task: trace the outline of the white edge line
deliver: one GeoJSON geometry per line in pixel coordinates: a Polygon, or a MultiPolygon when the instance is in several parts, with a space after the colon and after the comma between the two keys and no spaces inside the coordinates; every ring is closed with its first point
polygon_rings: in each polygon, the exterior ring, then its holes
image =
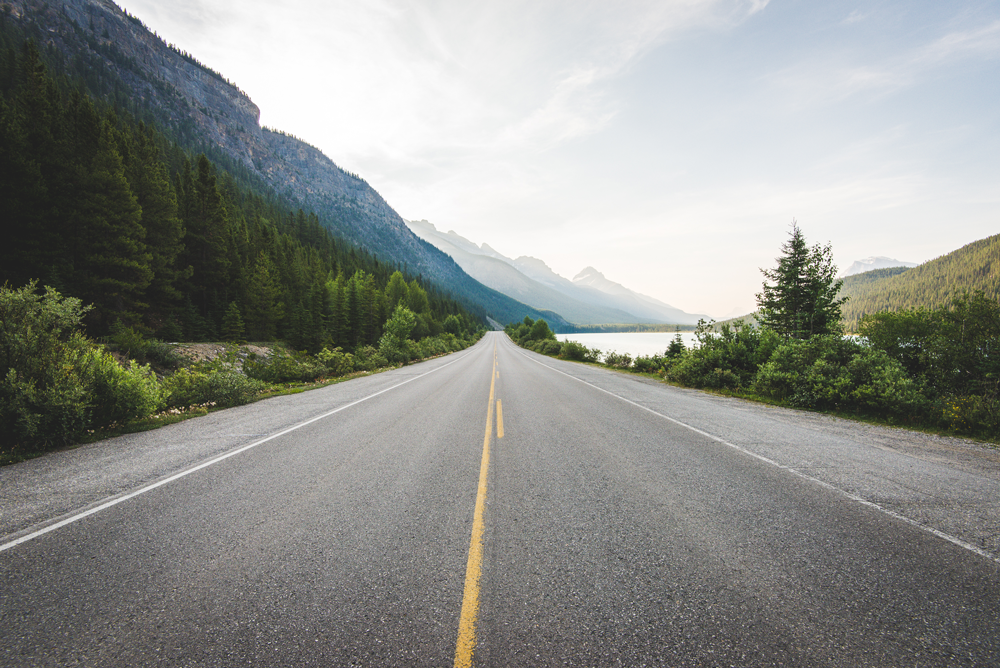
{"type": "Polygon", "coordinates": [[[57,522],[0,545],[0,552],[4,551],[34,539],[150,491],[241,453],[327,417],[431,374],[455,363],[467,356],[467,353],[446,364],[387,388],[344,405],[247,445],[242,446],[129,493],[109,500],[57,522]]]}
{"type": "Polygon", "coordinates": [[[550,366],[539,361],[519,350],[523,356],[539,365],[573,379],[625,402],[740,452],[782,470],[786,471],[844,496],[851,500],[945,540],[996,563],[1000,563],[1000,558],[966,541],[926,525],[838,487],[793,468],[779,463],[766,457],[661,413],[550,366]]]}

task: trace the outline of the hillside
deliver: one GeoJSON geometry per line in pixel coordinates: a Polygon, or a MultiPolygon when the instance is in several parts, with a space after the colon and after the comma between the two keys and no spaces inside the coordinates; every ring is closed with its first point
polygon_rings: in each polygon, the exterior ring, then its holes
{"type": "Polygon", "coordinates": [[[1000,234],[970,243],[948,254],[912,268],[877,269],[845,278],[841,294],[849,298],[843,309],[844,321],[848,331],[853,330],[864,314],[918,307],[934,308],[946,304],[953,298],[966,292],[981,290],[991,299],[1000,299],[1000,234]]]}
{"type": "Polygon", "coordinates": [[[65,0],[56,4],[33,0],[11,0],[3,17],[37,42],[49,61],[59,63],[54,73],[79,79],[90,93],[142,121],[153,124],[188,151],[202,152],[241,183],[262,190],[269,190],[287,205],[318,214],[320,224],[334,232],[337,237],[385,262],[427,279],[475,310],[505,322],[526,316],[537,317],[542,314],[478,283],[459,268],[451,258],[413,235],[396,212],[361,178],[343,171],[317,149],[296,138],[259,126],[259,110],[246,94],[220,74],[202,66],[192,55],[178,51],[150,31],[144,24],[106,0],[65,0]]]}

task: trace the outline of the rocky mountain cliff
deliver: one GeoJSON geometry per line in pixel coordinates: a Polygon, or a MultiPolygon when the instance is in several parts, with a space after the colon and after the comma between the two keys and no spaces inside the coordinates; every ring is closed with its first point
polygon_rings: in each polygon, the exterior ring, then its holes
{"type": "MultiPolygon", "coordinates": [[[[294,206],[315,212],[336,235],[386,261],[433,281],[462,300],[477,303],[503,322],[539,313],[485,287],[466,275],[450,257],[416,237],[383,198],[360,177],[347,173],[316,148],[292,136],[259,126],[259,108],[238,87],[185,53],[165,43],[136,18],[130,16],[109,0],[62,0],[54,3],[37,0],[6,0],[7,18],[33,27],[41,42],[40,48],[59,51],[77,72],[95,72],[112,81],[115,100],[126,99],[133,114],[153,121],[182,146],[190,150],[206,152],[213,161],[251,181],[263,185],[294,206]]],[[[548,313],[548,318],[558,324],[559,317],[548,313]]]]}

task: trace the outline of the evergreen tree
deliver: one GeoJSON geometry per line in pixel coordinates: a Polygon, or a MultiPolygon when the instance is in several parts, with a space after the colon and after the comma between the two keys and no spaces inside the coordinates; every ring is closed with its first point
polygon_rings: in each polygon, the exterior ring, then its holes
{"type": "Polygon", "coordinates": [[[762,292],[757,294],[758,320],[764,326],[787,338],[805,339],[817,335],[841,332],[841,306],[846,300],[836,298],[843,281],[836,278],[837,268],[832,259],[831,245],[808,247],[797,222],[793,221],[789,238],[782,246],[783,255],[776,259],[778,264],[775,269],[761,269],[765,279],[762,292]]]}
{"type": "Polygon", "coordinates": [[[405,306],[408,295],[408,287],[405,279],[403,275],[400,271],[395,271],[391,276],[389,281],[385,289],[385,295],[388,308],[393,310],[402,300],[405,306]]]}
{"type": "Polygon", "coordinates": [[[222,337],[225,341],[241,343],[245,340],[245,325],[236,302],[230,302],[223,319],[222,326],[222,337]]]}
{"type": "Polygon", "coordinates": [[[144,243],[145,231],[141,224],[141,209],[130,189],[114,139],[114,130],[109,121],[103,121],[97,149],[89,170],[75,218],[76,242],[81,249],[80,260],[74,273],[79,293],[86,303],[93,303],[97,314],[101,317],[99,328],[104,330],[119,319],[135,323],[145,305],[140,300],[152,277],[149,254],[144,243]]]}
{"type": "Polygon", "coordinates": [[[249,338],[256,341],[269,341],[275,338],[278,323],[284,315],[284,305],[280,300],[280,287],[276,279],[273,263],[266,254],[260,253],[252,271],[247,289],[246,317],[245,321],[249,338]]]}

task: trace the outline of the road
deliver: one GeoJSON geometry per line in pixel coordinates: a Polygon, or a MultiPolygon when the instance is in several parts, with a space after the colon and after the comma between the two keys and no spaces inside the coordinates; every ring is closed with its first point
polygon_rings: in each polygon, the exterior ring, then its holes
{"type": "Polygon", "coordinates": [[[494,332],[468,351],[300,394],[280,397],[0,469],[0,666],[243,666],[524,666],[1000,666],[1000,459],[996,450],[947,439],[837,420],[664,386],[649,380],[534,355],[494,332]]]}

